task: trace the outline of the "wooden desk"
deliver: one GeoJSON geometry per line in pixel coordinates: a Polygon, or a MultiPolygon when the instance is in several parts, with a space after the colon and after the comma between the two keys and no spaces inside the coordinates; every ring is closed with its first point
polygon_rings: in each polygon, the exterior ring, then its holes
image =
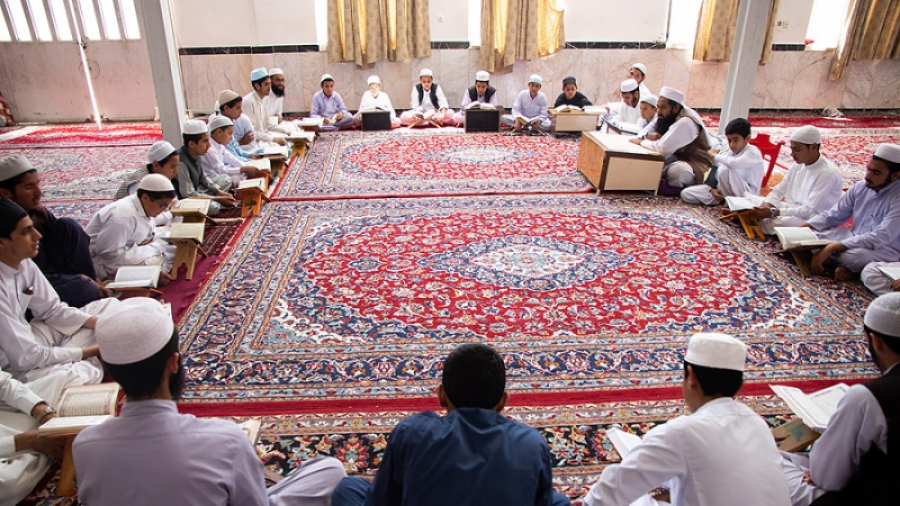
{"type": "Polygon", "coordinates": [[[654,196],[659,186],[664,164],[664,156],[660,154],[630,142],[624,137],[612,134],[604,134],[594,131],[583,133],[577,161],[577,167],[597,189],[597,192],[615,190],[638,190],[653,191],[654,196]]]}
{"type": "Polygon", "coordinates": [[[468,109],[464,111],[465,123],[465,132],[498,132],[500,128],[500,117],[501,111],[498,109],[493,110],[487,109],[468,109]]]}
{"type": "Polygon", "coordinates": [[[556,135],[560,133],[579,132],[595,131],[597,128],[600,114],[589,114],[582,111],[573,111],[557,113],[554,108],[549,111],[550,118],[554,120],[551,126],[551,134],[556,135]]]}

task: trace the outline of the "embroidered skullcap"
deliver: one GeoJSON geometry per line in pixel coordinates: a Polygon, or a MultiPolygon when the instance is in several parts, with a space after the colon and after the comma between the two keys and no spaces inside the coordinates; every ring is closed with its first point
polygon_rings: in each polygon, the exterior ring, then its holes
{"type": "Polygon", "coordinates": [[[649,104],[650,105],[655,108],[657,107],[657,98],[656,96],[651,94],[652,95],[643,96],[642,94],[640,102],[644,102],[649,104]]]}
{"type": "Polygon", "coordinates": [[[273,68],[269,70],[269,76],[280,75],[284,75],[283,69],[279,68],[273,68]]]}
{"type": "Polygon", "coordinates": [[[631,66],[632,69],[636,69],[639,70],[645,77],[647,74],[647,69],[645,65],[641,63],[636,63],[631,66]]]}
{"type": "Polygon", "coordinates": [[[478,82],[489,82],[490,78],[490,74],[486,71],[478,71],[475,75],[475,81],[478,82]]]}
{"type": "Polygon", "coordinates": [[[1,157],[0,158],[0,182],[9,180],[19,175],[34,169],[29,160],[23,155],[17,154],[1,157]]]}
{"type": "Polygon", "coordinates": [[[19,221],[23,218],[27,216],[27,212],[20,206],[11,199],[0,198],[0,237],[8,238],[18,225],[19,221]]]}
{"type": "Polygon", "coordinates": [[[820,131],[816,127],[809,125],[805,125],[796,130],[791,136],[790,140],[796,142],[807,145],[820,144],[822,139],[820,131]]]}
{"type": "Polygon", "coordinates": [[[242,96],[231,90],[224,90],[219,93],[218,98],[218,102],[220,105],[224,105],[242,96]]]}
{"type": "Polygon", "coordinates": [[[184,124],[182,129],[184,134],[195,135],[205,133],[208,131],[206,123],[200,120],[187,120],[184,124]]]}
{"type": "Polygon", "coordinates": [[[566,76],[562,81],[564,87],[569,84],[574,84],[577,86],[576,78],[573,76],[566,76]]]}
{"type": "Polygon", "coordinates": [[[148,162],[160,162],[176,151],[176,150],[168,141],[159,141],[152,145],[148,152],[148,162]]]}
{"type": "Polygon", "coordinates": [[[880,296],[870,303],[864,317],[864,321],[865,325],[874,331],[887,336],[892,337],[900,338],[900,292],[892,292],[887,294],[880,296]]]}
{"type": "Polygon", "coordinates": [[[260,67],[252,70],[250,75],[251,81],[257,81],[269,77],[269,73],[265,67],[260,67]]]}
{"type": "Polygon", "coordinates": [[[530,74],[528,82],[529,84],[534,83],[541,85],[543,81],[541,76],[537,74],[530,74]]]}
{"type": "Polygon", "coordinates": [[[150,357],[165,347],[172,337],[174,326],[170,311],[156,300],[144,297],[134,297],[122,301],[112,298],[107,308],[99,318],[96,325],[95,334],[102,360],[110,364],[120,365],[137,363],[150,357]]]}
{"type": "Polygon", "coordinates": [[[367,85],[376,84],[382,85],[381,84],[380,78],[376,75],[372,75],[371,77],[370,75],[367,81],[367,85]]]}
{"type": "Polygon", "coordinates": [[[424,69],[421,69],[419,77],[433,77],[433,73],[431,69],[426,68],[422,68],[424,69]]]}
{"type": "Polygon", "coordinates": [[[233,126],[233,121],[229,118],[225,116],[221,115],[217,115],[209,121],[208,129],[210,133],[220,128],[228,126],[233,126]]]}
{"type": "Polygon", "coordinates": [[[175,192],[174,187],[170,179],[160,174],[152,173],[143,177],[138,185],[138,189],[154,192],[175,192]]]}
{"type": "Polygon", "coordinates": [[[693,365],[721,369],[744,371],[747,351],[744,343],[730,336],[719,333],[697,333],[690,338],[687,351],[684,360],[693,365]]]}
{"type": "Polygon", "coordinates": [[[900,163],[900,146],[893,144],[882,144],[876,149],[875,156],[884,160],[896,163],[900,163]]]}
{"type": "Polygon", "coordinates": [[[620,87],[620,91],[623,93],[632,92],[638,89],[639,86],[636,80],[630,78],[621,82],[620,87]]]}
{"type": "Polygon", "coordinates": [[[679,104],[683,104],[684,98],[684,93],[676,89],[667,86],[663,86],[660,92],[659,97],[663,97],[671,101],[675,102],[679,104]]]}
{"type": "Polygon", "coordinates": [[[320,79],[320,84],[325,82],[328,81],[334,81],[333,75],[325,73],[327,74],[323,74],[320,79]]]}

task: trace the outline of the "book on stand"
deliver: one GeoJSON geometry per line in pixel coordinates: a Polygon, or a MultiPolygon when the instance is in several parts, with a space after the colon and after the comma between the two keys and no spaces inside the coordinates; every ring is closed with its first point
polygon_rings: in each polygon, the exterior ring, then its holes
{"type": "Polygon", "coordinates": [[[100,383],[102,384],[71,387],[66,389],[57,408],[58,417],[52,419],[38,428],[39,433],[47,435],[74,434],[89,426],[97,425],[114,417],[120,388],[119,383],[100,383]]]}
{"type": "Polygon", "coordinates": [[[803,422],[806,426],[818,432],[823,432],[826,428],[831,417],[837,409],[838,404],[845,395],[849,388],[847,384],[840,383],[813,393],[807,394],[797,388],[779,385],[771,385],[770,387],[791,409],[803,422]]]}

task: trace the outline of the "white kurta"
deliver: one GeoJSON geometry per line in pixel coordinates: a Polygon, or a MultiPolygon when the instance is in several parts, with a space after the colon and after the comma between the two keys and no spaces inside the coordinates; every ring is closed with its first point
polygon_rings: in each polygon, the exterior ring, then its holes
{"type": "MultiPolygon", "coordinates": [[[[719,153],[714,157],[718,168],[717,174],[718,188],[725,196],[735,196],[742,197],[748,194],[753,195],[759,195],[761,183],[766,169],[766,165],[757,147],[749,144],[740,152],[736,154],[729,149],[725,152],[719,153]]],[[[711,195],[711,187],[703,184],[685,188],[680,195],[685,202],[692,204],[716,205],[718,201],[711,195]]]]}
{"type": "Polygon", "coordinates": [[[399,122],[394,108],[388,95],[384,92],[380,91],[377,97],[373,97],[371,90],[367,90],[362,96],[359,108],[359,111],[370,109],[377,109],[389,111],[392,124],[399,122]]]}
{"type": "Polygon", "coordinates": [[[892,292],[891,285],[893,280],[882,271],[880,267],[888,267],[896,269],[900,269],[900,262],[872,262],[867,265],[860,274],[860,277],[866,287],[877,295],[883,295],[892,292]]]}
{"type": "Polygon", "coordinates": [[[96,301],[85,307],[86,311],[70,307],[61,301],[52,286],[32,260],[26,259],[15,269],[0,261],[0,369],[8,372],[21,381],[29,381],[63,370],[72,371],[82,377],[85,383],[98,383],[102,377],[102,370],[96,361],[83,362],[81,347],[96,345],[93,331],[81,327],[93,314],[99,314],[108,303],[109,298],[96,301]],[[25,318],[26,308],[31,310],[33,318],[29,323],[25,318]]]}
{"type": "Polygon", "coordinates": [[[65,388],[82,385],[82,381],[77,375],[66,372],[59,372],[24,384],[12,378],[8,373],[0,371],[0,400],[3,404],[0,408],[0,506],[14,506],[24,499],[44,476],[50,467],[51,460],[48,456],[32,451],[15,452],[14,435],[36,430],[39,422],[29,414],[39,402],[45,402],[50,406],[56,407],[65,388]]]}
{"type": "Polygon", "coordinates": [[[269,128],[270,123],[269,119],[270,117],[268,105],[269,95],[261,99],[255,91],[248,94],[243,97],[243,112],[249,119],[253,127],[257,141],[271,142],[277,137],[283,137],[283,134],[271,131],[269,128]]]}
{"type": "Polygon", "coordinates": [[[261,147],[259,141],[252,123],[248,116],[244,112],[238,119],[233,121],[234,125],[233,138],[240,146],[243,151],[252,152],[261,147]],[[254,133],[254,141],[244,145],[240,145],[240,140],[246,136],[246,133],[254,133]]]}
{"type": "Polygon", "coordinates": [[[224,146],[210,138],[210,145],[209,149],[205,155],[198,157],[199,166],[206,176],[212,180],[221,187],[227,186],[221,183],[222,176],[227,176],[235,188],[244,178],[241,172],[242,162],[224,146]]]}
{"type": "Polygon", "coordinates": [[[786,506],[790,504],[788,487],[782,473],[781,457],[766,423],[748,407],[730,398],[721,398],[706,403],[693,414],[676,418],[650,431],[639,445],[620,464],[607,467],[583,501],[586,506],[612,505],[628,505],[664,482],[671,486],[671,499],[674,506],[711,506],[715,505],[746,506],[786,506]]]}
{"type": "Polygon", "coordinates": [[[827,158],[821,155],[817,161],[810,165],[795,164],[791,167],[783,181],[776,185],[764,201],[779,208],[779,216],[773,219],[758,220],[760,225],[765,234],[774,234],[774,226],[798,226],[814,216],[826,211],[839,200],[842,194],[842,183],[839,171],[827,158]]]}
{"type": "Polygon", "coordinates": [[[90,252],[98,276],[104,279],[112,279],[120,267],[130,265],[162,265],[164,270],[169,270],[174,259],[175,247],[165,242],[162,238],[157,236],[154,220],[146,215],[137,194],[130,196],[107,205],[101,209],[93,216],[85,230],[90,237],[90,252]]]}
{"type": "Polygon", "coordinates": [[[639,124],[642,119],[640,112],[639,104],[634,107],[629,106],[623,101],[611,104],[608,107],[611,113],[609,120],[615,125],[623,124],[636,126],[639,128],[646,125],[641,125],[639,124]]]}

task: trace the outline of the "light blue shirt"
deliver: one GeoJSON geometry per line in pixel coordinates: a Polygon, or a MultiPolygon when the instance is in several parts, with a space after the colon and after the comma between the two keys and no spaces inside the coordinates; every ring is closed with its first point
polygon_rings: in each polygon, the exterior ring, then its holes
{"type": "Polygon", "coordinates": [[[896,181],[877,192],[867,187],[864,181],[860,181],[850,188],[830,210],[808,220],[809,224],[815,229],[821,231],[840,226],[852,217],[852,238],[840,242],[849,249],[891,250],[900,256],[900,181],[896,181]]]}
{"type": "Polygon", "coordinates": [[[333,91],[331,97],[326,97],[323,91],[321,90],[314,95],[310,111],[310,116],[314,118],[318,117],[331,118],[341,111],[346,115],[350,114],[349,113],[339,92],[333,91]]]}
{"type": "Polygon", "coordinates": [[[538,117],[543,121],[548,118],[548,103],[545,94],[539,90],[534,99],[531,98],[529,90],[523,90],[518,95],[513,105],[512,112],[513,117],[520,115],[530,119],[538,117]]]}

